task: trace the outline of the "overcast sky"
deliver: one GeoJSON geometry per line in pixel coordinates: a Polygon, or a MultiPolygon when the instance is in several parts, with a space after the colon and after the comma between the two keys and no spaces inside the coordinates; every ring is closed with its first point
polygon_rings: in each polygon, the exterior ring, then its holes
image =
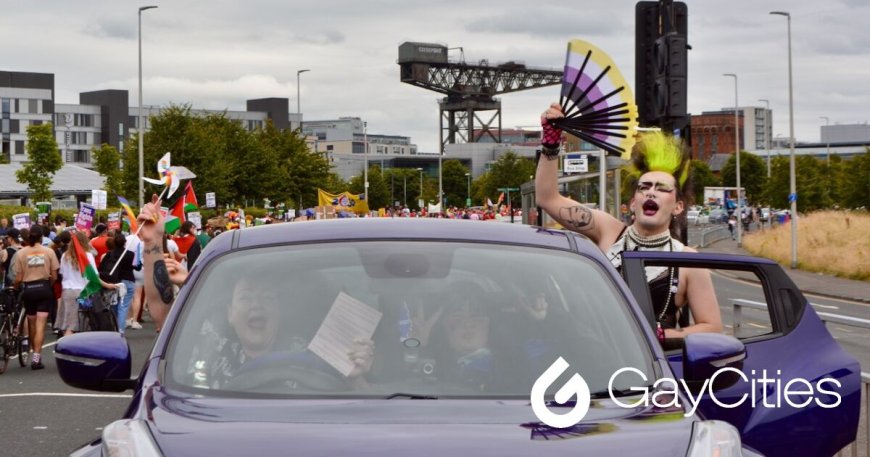
{"type": "MultiPolygon", "coordinates": [[[[288,97],[291,111],[296,111],[296,70],[311,69],[301,76],[302,111],[308,120],[355,116],[367,121],[370,133],[410,136],[422,152],[436,152],[438,147],[438,94],[399,82],[398,46],[406,41],[439,43],[464,48],[466,61],[520,61],[530,66],[560,69],[564,63],[566,42],[576,37],[591,42],[612,56],[630,84],[634,84],[634,1],[614,0],[551,2],[520,0],[481,1],[471,0],[365,0],[273,1],[181,0],[145,2],[98,0],[84,1],[5,1],[0,19],[0,39],[4,44],[1,70],[55,73],[57,103],[78,103],[78,92],[105,89],[128,89],[131,105],[137,105],[137,7],[156,3],[160,8],[143,12],[144,104],[190,103],[195,107],[244,111],[247,98],[288,97]]],[[[870,117],[870,0],[727,0],[698,0],[689,2],[689,110],[694,113],[734,106],[734,80],[721,74],[738,73],[740,106],[764,106],[758,99],[769,99],[774,119],[773,134],[788,137],[787,23],[785,17],[768,15],[771,10],[791,12],[794,77],[795,137],[800,141],[819,141],[823,115],[833,123],[866,123],[870,117]]],[[[503,128],[533,125],[549,102],[558,99],[558,86],[502,95],[503,128]]]]}

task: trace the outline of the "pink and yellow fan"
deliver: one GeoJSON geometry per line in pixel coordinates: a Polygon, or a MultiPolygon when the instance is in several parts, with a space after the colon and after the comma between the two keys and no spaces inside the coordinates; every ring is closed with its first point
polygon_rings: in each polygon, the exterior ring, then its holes
{"type": "Polygon", "coordinates": [[[625,159],[629,159],[638,125],[637,119],[638,115],[632,92],[618,68],[608,55],[590,43],[580,40],[572,40],[568,44],[560,102],[565,118],[552,121],[554,125],[579,138],[605,150],[610,155],[617,155],[625,159]]]}

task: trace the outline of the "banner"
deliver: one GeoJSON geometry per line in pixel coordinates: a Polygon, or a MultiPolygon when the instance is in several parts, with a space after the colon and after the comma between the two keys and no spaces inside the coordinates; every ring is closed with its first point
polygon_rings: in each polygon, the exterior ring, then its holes
{"type": "Polygon", "coordinates": [[[92,204],[94,208],[101,210],[105,210],[107,203],[107,192],[103,190],[92,190],[92,204]]]}
{"type": "Polygon", "coordinates": [[[199,212],[191,212],[187,213],[187,220],[193,223],[198,230],[202,230],[201,215],[199,212]]]}
{"type": "Polygon", "coordinates": [[[216,206],[216,200],[215,193],[213,192],[208,192],[210,193],[206,193],[206,208],[215,208],[216,206]]]}
{"type": "Polygon", "coordinates": [[[114,230],[116,231],[121,229],[121,212],[117,213],[109,213],[107,219],[107,226],[108,230],[114,230]]]}
{"type": "Polygon", "coordinates": [[[48,225],[50,218],[52,205],[51,202],[36,202],[37,219],[37,223],[48,225]]]}
{"type": "Polygon", "coordinates": [[[75,225],[76,229],[84,231],[89,233],[93,225],[93,221],[96,213],[96,208],[90,204],[84,203],[80,203],[80,210],[76,219],[75,225]]]}
{"type": "Polygon", "coordinates": [[[349,211],[361,215],[366,214],[370,211],[368,205],[364,198],[364,195],[358,195],[348,192],[344,192],[340,194],[331,194],[321,189],[318,189],[318,206],[333,206],[340,211],[349,211]]]}
{"type": "Polygon", "coordinates": [[[25,228],[29,229],[31,225],[31,215],[28,213],[23,213],[19,214],[13,215],[13,227],[19,230],[25,229],[25,228]]]}

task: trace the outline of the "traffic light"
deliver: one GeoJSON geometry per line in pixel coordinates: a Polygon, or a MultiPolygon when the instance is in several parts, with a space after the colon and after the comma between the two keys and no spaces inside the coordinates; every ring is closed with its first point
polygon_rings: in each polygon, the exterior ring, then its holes
{"type": "Polygon", "coordinates": [[[681,128],[687,116],[687,7],[685,3],[665,1],[658,2],[644,1],[636,3],[636,99],[638,107],[640,124],[645,126],[658,125],[669,128],[681,128]]]}

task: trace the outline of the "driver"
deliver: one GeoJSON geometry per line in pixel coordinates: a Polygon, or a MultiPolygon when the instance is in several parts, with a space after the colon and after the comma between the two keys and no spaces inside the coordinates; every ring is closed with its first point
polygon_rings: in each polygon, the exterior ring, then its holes
{"type": "MultiPolygon", "coordinates": [[[[281,285],[268,274],[255,274],[238,280],[233,287],[230,300],[226,308],[226,325],[219,327],[209,319],[204,322],[201,332],[203,344],[195,348],[191,358],[192,363],[188,371],[193,377],[193,384],[199,387],[220,389],[239,374],[279,366],[300,366],[340,377],[340,373],[306,348],[319,325],[296,325],[302,322],[310,322],[311,314],[325,315],[329,308],[306,302],[307,307],[293,306],[290,291],[281,285]]],[[[366,384],[363,377],[371,368],[373,356],[373,343],[369,340],[358,340],[347,356],[354,364],[354,368],[344,380],[349,388],[363,388],[366,384]]]]}

